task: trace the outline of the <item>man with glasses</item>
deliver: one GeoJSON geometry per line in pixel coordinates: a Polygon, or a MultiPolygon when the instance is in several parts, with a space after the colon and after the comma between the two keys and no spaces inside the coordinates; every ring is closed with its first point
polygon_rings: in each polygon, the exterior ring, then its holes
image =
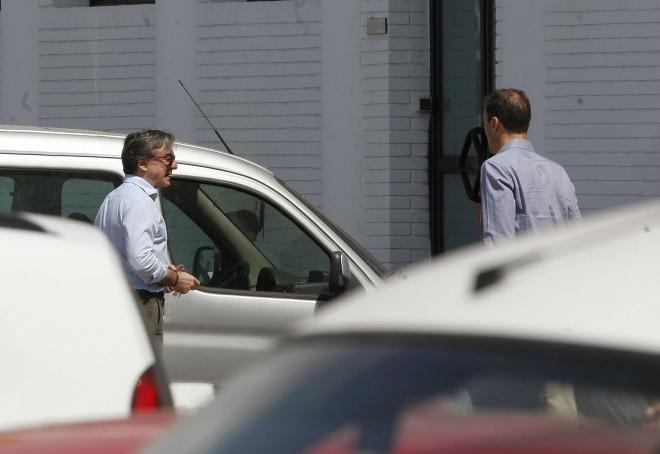
{"type": "Polygon", "coordinates": [[[130,284],[136,291],[158,343],[162,347],[164,304],[164,291],[171,290],[184,294],[198,286],[199,282],[195,277],[170,262],[167,246],[167,231],[160,207],[158,189],[170,186],[172,171],[177,168],[175,156],[173,152],[174,136],[170,133],[158,130],[141,130],[129,134],[125,139],[121,157],[125,178],[122,184],[106,196],[95,219],[95,225],[105,232],[119,253],[130,284]]]}

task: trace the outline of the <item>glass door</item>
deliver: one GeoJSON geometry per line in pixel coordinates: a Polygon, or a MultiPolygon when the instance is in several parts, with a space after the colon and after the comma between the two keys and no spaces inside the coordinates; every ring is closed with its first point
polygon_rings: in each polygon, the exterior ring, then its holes
{"type": "MultiPolygon", "coordinates": [[[[480,206],[468,199],[459,173],[458,160],[468,130],[481,125],[481,100],[492,88],[492,42],[493,0],[472,0],[460,1],[450,0],[432,1],[430,5],[432,32],[432,80],[433,108],[431,124],[430,158],[431,178],[432,236],[433,252],[437,254],[480,240],[480,206]]],[[[475,173],[478,166],[472,166],[475,173]]]]}

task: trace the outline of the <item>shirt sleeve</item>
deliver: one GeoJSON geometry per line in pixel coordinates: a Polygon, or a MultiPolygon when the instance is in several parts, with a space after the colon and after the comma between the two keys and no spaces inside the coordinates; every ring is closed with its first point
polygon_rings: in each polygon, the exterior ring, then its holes
{"type": "Polygon", "coordinates": [[[485,161],[481,168],[480,182],[481,186],[482,228],[482,240],[486,243],[493,243],[500,239],[515,237],[515,201],[512,183],[504,171],[491,161],[485,161]]]}
{"type": "Polygon", "coordinates": [[[566,169],[561,168],[561,172],[559,180],[559,185],[556,191],[560,197],[562,205],[561,207],[565,217],[564,221],[572,221],[581,219],[581,214],[578,205],[578,200],[577,200],[575,187],[565,170],[566,169]]]}
{"type": "Polygon", "coordinates": [[[155,209],[153,201],[145,197],[138,200],[133,201],[124,213],[124,218],[122,224],[126,241],[126,257],[128,267],[146,284],[154,284],[164,279],[167,273],[167,266],[154,254],[152,246],[155,241],[155,228],[151,217],[148,213],[155,209]]]}

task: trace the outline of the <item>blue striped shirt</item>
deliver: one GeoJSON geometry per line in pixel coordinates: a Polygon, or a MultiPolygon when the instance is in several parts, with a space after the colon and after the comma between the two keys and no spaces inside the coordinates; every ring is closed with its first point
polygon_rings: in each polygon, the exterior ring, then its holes
{"type": "Polygon", "coordinates": [[[167,233],[158,198],[158,191],[141,177],[128,174],[121,185],[108,194],[104,200],[95,219],[95,225],[105,232],[119,253],[131,286],[136,289],[142,289],[154,292],[162,291],[164,287],[157,283],[166,277],[167,266],[170,262],[167,250],[167,233]]]}
{"type": "Polygon", "coordinates": [[[573,184],[562,166],[536,153],[530,140],[516,139],[502,146],[496,155],[485,161],[481,169],[482,225],[482,238],[485,243],[494,242],[500,239],[512,237],[523,231],[539,229],[548,225],[561,224],[581,217],[573,184]]]}

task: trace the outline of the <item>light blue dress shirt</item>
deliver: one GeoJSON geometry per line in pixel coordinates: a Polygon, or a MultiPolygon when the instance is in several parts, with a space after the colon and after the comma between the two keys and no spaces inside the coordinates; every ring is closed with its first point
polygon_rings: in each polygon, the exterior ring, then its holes
{"type": "Polygon", "coordinates": [[[485,243],[495,242],[500,239],[512,237],[523,231],[534,230],[553,224],[561,224],[581,217],[573,184],[564,169],[558,164],[536,153],[531,142],[523,139],[516,139],[504,145],[493,157],[484,162],[481,169],[482,238],[485,243]]]}
{"type": "Polygon", "coordinates": [[[158,191],[141,177],[127,174],[122,184],[106,196],[95,219],[95,225],[105,232],[119,253],[130,284],[133,288],[157,292],[162,291],[165,287],[156,283],[165,278],[170,261],[167,249],[167,233],[158,198],[158,191]]]}

